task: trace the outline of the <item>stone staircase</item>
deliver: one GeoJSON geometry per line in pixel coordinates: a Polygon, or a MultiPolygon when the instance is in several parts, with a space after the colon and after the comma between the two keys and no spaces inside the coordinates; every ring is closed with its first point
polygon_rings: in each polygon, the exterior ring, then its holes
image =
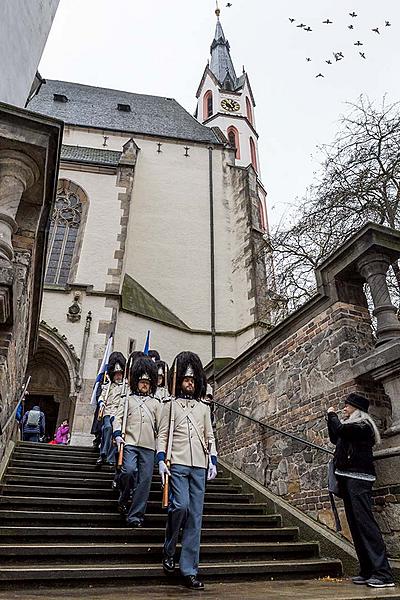
{"type": "MultiPolygon", "coordinates": [[[[111,489],[112,473],[108,467],[99,472],[93,468],[97,454],[90,448],[55,446],[27,443],[17,443],[1,483],[0,508],[0,583],[2,587],[35,584],[81,584],[103,581],[124,583],[165,581],[161,566],[162,548],[166,515],[161,508],[160,476],[154,475],[144,529],[128,529],[117,512],[116,493],[111,489]]],[[[267,513],[265,505],[256,503],[252,495],[244,493],[240,485],[236,485],[222,471],[215,480],[207,484],[201,548],[201,576],[207,579],[301,579],[340,575],[343,569],[340,561],[319,558],[319,543],[299,541],[297,527],[284,527],[280,515],[267,513]]]]}

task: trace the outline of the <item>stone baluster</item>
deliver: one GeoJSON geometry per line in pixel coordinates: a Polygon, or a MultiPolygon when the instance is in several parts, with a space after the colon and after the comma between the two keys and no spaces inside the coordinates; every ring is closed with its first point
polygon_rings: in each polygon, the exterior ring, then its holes
{"type": "Polygon", "coordinates": [[[381,252],[372,250],[359,259],[357,263],[357,268],[362,277],[366,280],[369,285],[374,305],[373,313],[377,320],[377,345],[384,343],[395,338],[400,337],[400,323],[396,315],[396,309],[392,303],[387,283],[387,272],[392,261],[387,255],[381,252]]]}

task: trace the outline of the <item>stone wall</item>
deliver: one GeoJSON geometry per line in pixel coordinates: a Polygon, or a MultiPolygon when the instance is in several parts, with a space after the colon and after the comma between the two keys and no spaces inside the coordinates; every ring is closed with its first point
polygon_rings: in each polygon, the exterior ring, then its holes
{"type": "MultiPolygon", "coordinates": [[[[371,325],[370,314],[365,301],[359,293],[354,293],[354,278],[345,291],[343,278],[334,286],[335,279],[341,272],[342,265],[338,264],[329,275],[330,286],[302,309],[268,333],[251,348],[236,359],[217,376],[216,401],[273,427],[333,451],[328,438],[325,416],[329,405],[339,410],[346,396],[355,390],[370,399],[370,410],[382,433],[391,428],[392,402],[381,383],[367,376],[359,377],[355,374],[354,367],[360,359],[374,354],[376,341],[371,325]],[[354,298],[361,300],[355,304],[354,298]]],[[[216,417],[219,452],[227,461],[309,515],[334,529],[334,523],[327,491],[327,463],[331,455],[254,423],[219,406],[216,411],[216,417]]],[[[377,491],[376,505],[377,515],[387,539],[389,548],[394,556],[400,553],[400,526],[393,525],[393,520],[399,522],[400,488],[393,485],[377,491]]],[[[338,506],[345,534],[349,536],[342,505],[339,500],[338,506]]],[[[383,481],[378,468],[378,488],[383,481]]],[[[388,461],[387,457],[377,462],[382,465],[388,461]]]]}

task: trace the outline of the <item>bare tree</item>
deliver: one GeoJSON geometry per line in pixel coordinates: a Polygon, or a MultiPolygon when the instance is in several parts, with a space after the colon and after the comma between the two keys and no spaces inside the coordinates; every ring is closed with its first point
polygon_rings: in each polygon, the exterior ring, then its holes
{"type": "MultiPolygon", "coordinates": [[[[396,228],[400,226],[400,102],[388,105],[385,98],[379,108],[367,98],[361,96],[355,104],[349,104],[349,112],[339,119],[339,131],[333,143],[320,148],[322,159],[319,174],[296,210],[297,216],[292,222],[271,232],[269,241],[274,256],[275,274],[279,295],[284,298],[288,311],[292,311],[315,293],[314,269],[334,250],[368,221],[396,228]]],[[[394,264],[394,270],[396,292],[400,296],[400,265],[394,264]]]]}

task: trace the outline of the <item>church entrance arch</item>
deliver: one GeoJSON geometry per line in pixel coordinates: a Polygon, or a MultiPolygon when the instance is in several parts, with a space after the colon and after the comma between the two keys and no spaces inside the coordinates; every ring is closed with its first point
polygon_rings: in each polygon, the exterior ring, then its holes
{"type": "Polygon", "coordinates": [[[46,415],[46,438],[52,439],[57,428],[63,420],[68,419],[71,428],[74,416],[78,384],[78,370],[79,362],[76,356],[70,351],[69,347],[63,340],[62,336],[57,335],[55,331],[41,324],[37,350],[29,363],[27,372],[31,377],[29,388],[29,394],[26,398],[25,405],[26,410],[37,404],[46,415]]]}

